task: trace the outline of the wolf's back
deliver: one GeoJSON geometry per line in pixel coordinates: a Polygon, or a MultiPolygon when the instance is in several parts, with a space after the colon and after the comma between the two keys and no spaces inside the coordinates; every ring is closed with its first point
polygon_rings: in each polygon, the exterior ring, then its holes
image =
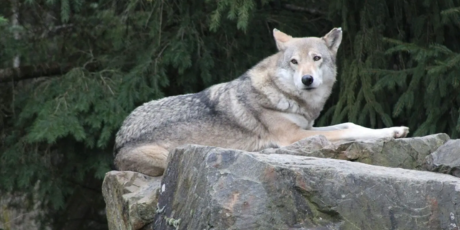
{"type": "Polygon", "coordinates": [[[116,136],[114,155],[118,153],[121,148],[132,145],[136,145],[144,143],[154,143],[162,140],[169,139],[175,134],[175,138],[179,138],[180,133],[178,129],[187,124],[191,123],[198,118],[205,116],[209,113],[209,109],[204,100],[200,99],[205,92],[201,92],[196,94],[190,94],[168,97],[158,100],[148,102],[138,107],[126,118],[116,136]]]}
{"type": "MultiPolygon", "coordinates": [[[[251,81],[248,76],[244,75],[230,82],[218,84],[198,93],[174,96],[148,102],[137,108],[126,118],[116,136],[114,155],[116,155],[123,149],[127,149],[145,144],[162,146],[160,147],[170,150],[180,145],[187,144],[196,144],[227,147],[234,147],[239,145],[238,142],[245,138],[247,133],[251,133],[246,124],[241,124],[241,117],[238,117],[234,114],[241,114],[248,110],[256,110],[251,105],[250,100],[248,95],[251,90],[251,81]],[[229,135],[233,135],[236,139],[228,138],[229,135]]],[[[252,116],[248,112],[244,115],[248,120],[247,115],[252,116]]]]}

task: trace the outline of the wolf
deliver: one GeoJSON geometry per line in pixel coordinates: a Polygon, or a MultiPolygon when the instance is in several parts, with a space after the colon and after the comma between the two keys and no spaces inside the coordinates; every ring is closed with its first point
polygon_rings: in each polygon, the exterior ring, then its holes
{"type": "Polygon", "coordinates": [[[148,102],[137,108],[126,118],[116,136],[116,141],[114,150],[115,166],[120,170],[136,171],[151,176],[161,176],[166,167],[168,154],[176,147],[187,144],[194,144],[252,151],[257,151],[265,148],[287,146],[302,139],[316,135],[322,135],[331,141],[366,139],[375,138],[400,138],[408,135],[409,129],[403,126],[378,129],[371,129],[351,123],[346,123],[324,127],[313,126],[331,92],[337,75],[336,64],[337,52],[342,40],[342,28],[335,28],[322,37],[293,37],[274,28],[273,33],[278,52],[261,61],[241,76],[232,81],[215,85],[197,93],[169,97],[148,102]]]}

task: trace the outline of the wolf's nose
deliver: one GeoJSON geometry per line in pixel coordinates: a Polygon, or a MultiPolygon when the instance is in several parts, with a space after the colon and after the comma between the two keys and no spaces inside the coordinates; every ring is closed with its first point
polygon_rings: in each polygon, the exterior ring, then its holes
{"type": "Polygon", "coordinates": [[[305,75],[303,76],[302,77],[302,83],[306,86],[310,86],[313,82],[314,80],[312,76],[310,75],[305,75]]]}

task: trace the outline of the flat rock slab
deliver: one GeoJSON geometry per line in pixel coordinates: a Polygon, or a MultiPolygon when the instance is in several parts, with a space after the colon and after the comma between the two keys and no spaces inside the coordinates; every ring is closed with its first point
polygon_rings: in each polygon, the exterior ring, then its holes
{"type": "Polygon", "coordinates": [[[442,145],[438,150],[426,157],[426,169],[430,171],[444,173],[453,175],[460,178],[460,140],[449,140],[446,144],[442,145]]]}
{"type": "Polygon", "coordinates": [[[161,177],[150,177],[136,172],[126,171],[109,171],[105,176],[102,187],[102,191],[106,205],[106,213],[110,230],[132,230],[139,229],[148,223],[152,222],[156,212],[158,197],[158,190],[161,184],[161,177]]]}
{"type": "Polygon", "coordinates": [[[267,149],[260,152],[263,154],[284,154],[339,159],[354,161],[370,164],[391,167],[396,167],[410,169],[418,169],[425,170],[424,166],[426,162],[426,157],[435,151],[441,146],[447,142],[450,138],[447,134],[442,133],[420,137],[393,139],[361,140],[356,141],[330,142],[323,136],[316,136],[304,139],[289,146],[276,149],[267,149]]]}
{"type": "Polygon", "coordinates": [[[160,209],[152,223],[143,229],[319,229],[363,229],[401,229],[410,230],[457,229],[460,224],[460,178],[449,175],[429,172],[383,167],[348,161],[281,154],[272,154],[268,155],[209,147],[191,146],[177,149],[169,158],[169,164],[162,182],[163,189],[158,202],[160,209]]]}

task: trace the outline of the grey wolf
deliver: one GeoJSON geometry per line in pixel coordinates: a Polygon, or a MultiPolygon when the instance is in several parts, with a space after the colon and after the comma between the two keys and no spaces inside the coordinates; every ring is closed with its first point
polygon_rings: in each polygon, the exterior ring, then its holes
{"type": "Polygon", "coordinates": [[[178,146],[189,144],[195,144],[251,151],[257,151],[265,148],[286,146],[305,138],[315,135],[323,135],[330,141],[350,140],[391,137],[396,138],[405,137],[410,129],[406,127],[395,127],[379,129],[370,129],[351,123],[347,123],[325,127],[317,127],[313,126],[331,92],[333,85],[336,80],[336,61],[337,51],[342,40],[342,28],[335,28],[323,37],[310,37],[296,38],[274,29],[273,34],[279,52],[266,58],[235,80],[215,85],[199,93],[174,96],[148,102],[135,109],[125,120],[116,136],[115,152],[115,166],[120,170],[136,171],[152,176],[161,176],[166,166],[168,153],[178,146]]]}

